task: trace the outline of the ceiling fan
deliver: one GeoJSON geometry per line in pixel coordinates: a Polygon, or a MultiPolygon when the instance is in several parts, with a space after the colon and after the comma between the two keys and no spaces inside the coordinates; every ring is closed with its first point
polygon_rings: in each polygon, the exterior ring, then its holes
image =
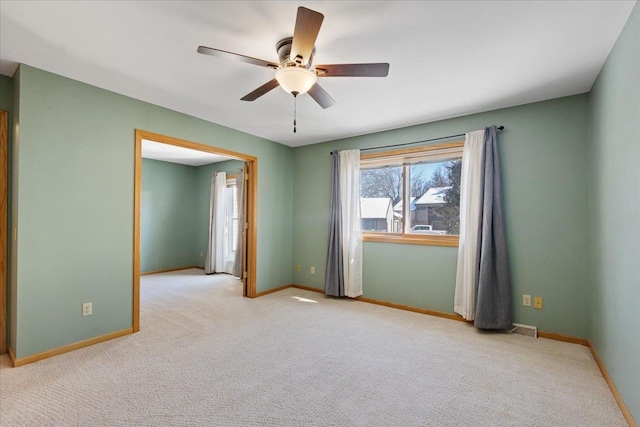
{"type": "Polygon", "coordinates": [[[335,100],[317,83],[317,77],[387,77],[389,68],[389,63],[370,63],[318,65],[311,69],[312,62],[315,52],[315,42],[324,18],[321,13],[299,6],[297,13],[293,36],[285,38],[277,42],[276,49],[279,59],[279,64],[231,52],[199,45],[197,51],[202,54],[225,58],[265,67],[275,70],[275,77],[271,80],[243,97],[242,101],[253,101],[275,88],[279,86],[296,97],[307,92],[322,108],[328,108],[336,104],[335,100]]]}

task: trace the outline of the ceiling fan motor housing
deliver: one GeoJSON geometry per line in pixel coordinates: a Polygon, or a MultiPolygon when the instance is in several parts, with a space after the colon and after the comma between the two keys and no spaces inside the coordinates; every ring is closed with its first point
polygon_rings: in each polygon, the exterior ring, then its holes
{"type": "Polygon", "coordinates": [[[316,50],[315,45],[310,55],[309,60],[306,65],[301,65],[295,62],[290,56],[291,49],[293,37],[288,37],[281,40],[276,43],[276,49],[279,59],[280,63],[283,68],[293,66],[302,66],[308,69],[311,67],[314,55],[316,50]]]}

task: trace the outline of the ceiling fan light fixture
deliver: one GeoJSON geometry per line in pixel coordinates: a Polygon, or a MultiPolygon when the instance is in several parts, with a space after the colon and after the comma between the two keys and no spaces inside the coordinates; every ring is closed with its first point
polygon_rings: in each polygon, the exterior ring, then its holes
{"type": "Polygon", "coordinates": [[[275,77],[279,84],[286,92],[291,93],[296,92],[296,95],[300,95],[305,93],[310,90],[312,86],[316,83],[317,79],[315,72],[314,72],[302,67],[291,66],[276,70],[275,77]]]}

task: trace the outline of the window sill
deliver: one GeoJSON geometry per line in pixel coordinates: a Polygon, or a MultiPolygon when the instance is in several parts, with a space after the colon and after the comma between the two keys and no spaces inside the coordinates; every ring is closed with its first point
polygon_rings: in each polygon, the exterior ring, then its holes
{"type": "Polygon", "coordinates": [[[425,245],[442,246],[457,247],[459,243],[459,235],[428,235],[400,234],[377,233],[365,232],[363,234],[363,241],[368,242],[389,243],[408,244],[425,245]]]}

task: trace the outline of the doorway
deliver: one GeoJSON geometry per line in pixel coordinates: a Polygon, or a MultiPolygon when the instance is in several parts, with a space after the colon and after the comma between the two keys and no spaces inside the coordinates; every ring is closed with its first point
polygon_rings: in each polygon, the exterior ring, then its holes
{"type": "Polygon", "coordinates": [[[245,220],[243,237],[241,255],[243,259],[242,272],[242,278],[243,296],[250,297],[256,297],[256,261],[257,247],[256,243],[257,231],[257,218],[256,214],[257,200],[257,158],[245,154],[223,149],[146,131],[136,130],[135,137],[134,221],[133,306],[133,329],[136,333],[140,328],[140,262],[141,216],[142,146],[144,140],[197,151],[224,156],[233,159],[243,161],[245,165],[245,220]]]}

